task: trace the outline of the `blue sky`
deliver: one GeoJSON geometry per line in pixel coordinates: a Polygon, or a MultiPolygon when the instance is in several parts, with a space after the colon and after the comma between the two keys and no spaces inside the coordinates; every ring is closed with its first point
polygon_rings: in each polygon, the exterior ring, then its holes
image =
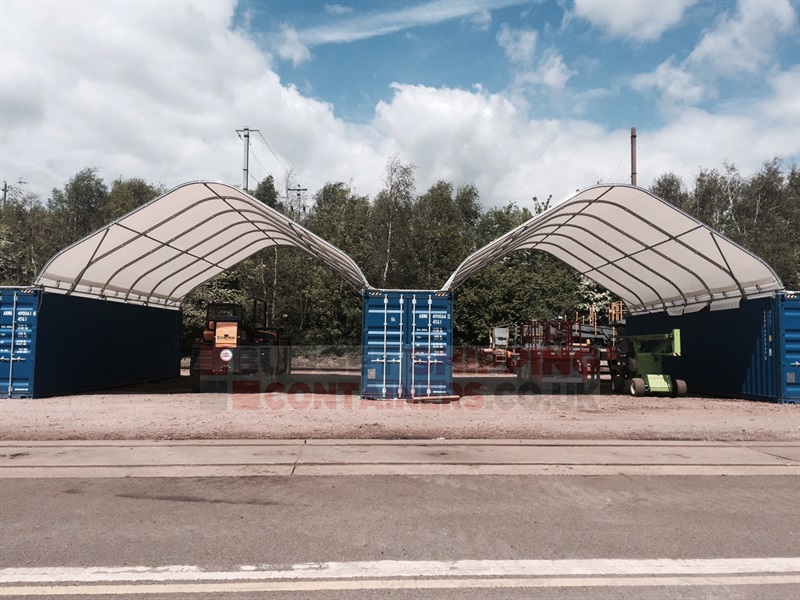
{"type": "Polygon", "coordinates": [[[252,179],[270,174],[315,191],[328,181],[348,181],[357,192],[373,196],[382,186],[384,164],[394,156],[416,165],[420,193],[439,179],[477,185],[486,207],[513,201],[528,206],[532,196],[560,198],[594,183],[629,180],[629,127],[637,127],[640,186],[671,170],[690,182],[701,168],[721,168],[725,160],[749,175],[777,154],[789,165],[800,162],[800,0],[707,1],[567,0],[548,2],[509,0],[357,1],[349,2],[221,0],[190,2],[24,2],[1,0],[0,9],[0,176],[11,183],[21,179],[44,197],[83,167],[95,167],[108,182],[117,177],[138,177],[170,187],[195,178],[241,183],[241,143],[234,131],[246,125],[261,132],[252,142],[252,179]]]}

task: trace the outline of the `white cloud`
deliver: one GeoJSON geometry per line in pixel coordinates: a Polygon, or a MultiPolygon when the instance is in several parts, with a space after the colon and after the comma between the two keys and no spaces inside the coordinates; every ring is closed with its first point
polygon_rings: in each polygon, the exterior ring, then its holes
{"type": "MultiPolygon", "coordinates": [[[[379,177],[384,157],[369,158],[358,166],[341,151],[342,143],[356,156],[371,155],[365,133],[334,118],[331,107],[303,96],[294,88],[282,86],[268,59],[248,37],[230,29],[230,11],[221,11],[222,3],[200,3],[207,11],[197,10],[192,4],[171,3],[117,3],[103,4],[57,3],[44,5],[13,3],[3,5],[0,106],[0,170],[7,181],[26,180],[43,196],[83,168],[95,166],[108,182],[119,176],[141,178],[170,186],[197,178],[240,182],[242,150],[234,131],[246,125],[260,130],[278,152],[284,165],[297,165],[299,179],[311,188],[328,180],[356,178],[357,184],[371,188],[378,181],[356,175],[375,166],[379,177]],[[218,12],[208,17],[211,4],[218,12]]],[[[274,161],[266,166],[280,180],[280,169],[274,161]]],[[[262,159],[270,157],[262,146],[262,159]]]]}
{"type": "Polygon", "coordinates": [[[664,32],[680,22],[686,9],[696,2],[693,0],[672,0],[655,2],[651,0],[627,0],[623,2],[616,0],[575,0],[574,12],[576,16],[584,18],[613,37],[626,38],[644,42],[650,42],[659,39],[664,32]]]}
{"type": "Polygon", "coordinates": [[[632,84],[633,89],[640,92],[646,92],[652,89],[656,91],[665,105],[670,106],[676,104],[686,104],[695,105],[705,98],[708,92],[702,82],[697,80],[692,73],[675,64],[674,58],[670,58],[658,66],[655,71],[634,77],[632,84]]]}
{"type": "Polygon", "coordinates": [[[770,82],[773,91],[773,95],[765,99],[758,104],[758,108],[764,115],[777,122],[785,121],[786,125],[790,131],[793,127],[797,134],[795,151],[800,147],[800,66],[795,66],[792,70],[776,74],[772,78],[770,82]]]}
{"type": "Polygon", "coordinates": [[[535,30],[521,30],[513,29],[504,24],[497,35],[498,44],[502,47],[510,63],[519,69],[514,78],[514,82],[510,91],[515,97],[524,98],[527,91],[538,86],[544,86],[551,91],[561,91],[574,73],[566,65],[561,54],[553,48],[549,48],[537,56],[536,50],[538,35],[535,30]]]}
{"type": "Polygon", "coordinates": [[[536,46],[538,34],[533,30],[515,30],[510,28],[504,24],[501,28],[497,35],[497,40],[499,44],[503,49],[510,62],[530,67],[532,64],[536,46]]]}
{"type": "Polygon", "coordinates": [[[553,49],[550,49],[544,53],[538,72],[544,85],[552,90],[562,90],[573,73],[565,64],[562,55],[553,49]]]}
{"type": "Polygon", "coordinates": [[[342,15],[351,13],[353,11],[352,7],[345,6],[338,4],[325,4],[324,7],[326,11],[330,14],[335,15],[342,15]]]}
{"type": "Polygon", "coordinates": [[[482,10],[469,17],[473,27],[477,30],[482,31],[488,30],[492,22],[492,16],[490,10],[482,10]]]}
{"type": "Polygon", "coordinates": [[[279,56],[285,60],[289,60],[296,66],[305,62],[311,58],[311,53],[309,47],[302,42],[300,33],[291,27],[284,26],[281,31],[280,37],[277,46],[277,52],[279,56]]]}
{"type": "Polygon", "coordinates": [[[395,84],[396,93],[391,102],[379,104],[375,122],[388,144],[384,146],[387,154],[399,152],[402,159],[418,165],[418,189],[426,189],[440,177],[458,184],[472,182],[476,184],[486,205],[505,205],[511,200],[529,206],[534,195],[543,198],[550,194],[556,199],[564,198],[576,190],[596,183],[615,174],[620,152],[625,152],[628,134],[624,131],[611,132],[599,125],[587,121],[569,120],[530,120],[502,95],[483,91],[469,92],[463,90],[395,84]]]}
{"type": "MultiPolygon", "coordinates": [[[[474,0],[470,2],[455,2],[451,0],[434,0],[429,2],[386,11],[380,10],[356,14],[350,18],[336,21],[296,32],[298,42],[310,49],[320,44],[339,43],[347,43],[389,34],[411,28],[435,24],[462,18],[484,18],[487,11],[525,3],[528,0],[474,0]]],[[[394,6],[387,3],[378,6],[394,6]]]]}
{"type": "Polygon", "coordinates": [[[784,35],[794,29],[796,18],[795,12],[788,0],[783,0],[764,2],[750,2],[742,0],[738,4],[736,14],[732,17],[723,17],[713,29],[707,32],[689,56],[688,62],[697,67],[709,66],[715,73],[725,76],[734,76],[755,73],[772,62],[774,49],[780,36],[784,35]]]}
{"type": "Polygon", "coordinates": [[[776,68],[777,60],[775,49],[780,37],[795,29],[796,15],[791,5],[782,0],[766,2],[740,2],[734,16],[723,15],[709,30],[704,32],[696,46],[680,64],[673,56],[660,64],[653,72],[637,75],[632,80],[632,88],[640,93],[654,90],[659,94],[661,108],[670,111],[687,105],[694,106],[718,96],[718,86],[721,81],[740,78],[746,75],[752,83],[760,82],[776,68]]]}
{"type": "MultiPolygon", "coordinates": [[[[797,157],[800,127],[800,120],[796,111],[791,115],[765,121],[754,119],[744,112],[730,115],[716,115],[697,109],[687,109],[677,119],[655,132],[638,132],[637,147],[639,162],[638,172],[648,184],[655,177],[668,171],[673,171],[682,177],[687,184],[691,184],[695,175],[703,168],[719,168],[725,161],[736,165],[745,176],[756,172],[762,165],[764,161],[776,156],[787,158],[797,157]]],[[[755,105],[749,109],[757,110],[759,106],[755,105]]]]}
{"type": "MultiPolygon", "coordinates": [[[[231,4],[203,3],[204,9],[173,3],[46,4],[4,3],[0,30],[0,178],[12,182],[22,178],[43,196],[85,167],[97,167],[103,179],[139,177],[171,187],[196,178],[240,183],[242,147],[233,130],[247,126],[260,130],[285,165],[295,167],[297,181],[312,194],[328,181],[352,181],[358,193],[373,195],[380,189],[385,161],[395,154],[419,166],[418,189],[423,191],[442,177],[456,184],[476,183],[486,205],[504,204],[513,199],[524,206],[532,196],[562,198],[578,189],[607,179],[628,180],[619,162],[629,143],[629,129],[611,129],[587,120],[530,119],[505,93],[490,93],[480,85],[468,90],[395,84],[393,98],[377,105],[373,122],[355,126],[336,117],[331,106],[304,96],[295,87],[283,85],[266,57],[245,33],[231,29],[231,4]]],[[[800,69],[777,72],[770,96],[726,116],[690,109],[657,131],[639,128],[639,175],[642,186],[666,171],[674,171],[689,181],[700,166],[715,167],[727,158],[747,173],[775,154],[796,158],[800,128],[797,101],[800,69]]],[[[533,68],[541,85],[560,86],[566,81],[563,60],[554,49],[534,57],[533,68]]],[[[282,180],[281,169],[255,135],[252,149],[269,173],[282,180]]],[[[253,175],[265,176],[252,161],[253,175]]]]}

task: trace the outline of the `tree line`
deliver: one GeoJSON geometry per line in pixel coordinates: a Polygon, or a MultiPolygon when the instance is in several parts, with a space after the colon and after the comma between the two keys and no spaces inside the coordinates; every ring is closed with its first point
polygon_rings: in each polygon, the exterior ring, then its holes
{"type": "MultiPolygon", "coordinates": [[[[269,175],[251,192],[258,200],[293,219],[349,254],[362,269],[372,286],[385,289],[439,289],[464,258],[482,246],[548,208],[550,201],[533,198],[533,211],[512,203],[498,208],[482,209],[478,188],[469,184],[457,187],[442,179],[420,194],[415,187],[414,166],[393,158],[387,162],[382,189],[372,198],[356,193],[346,182],[328,183],[312,195],[308,206],[285,185],[281,191],[269,175]]],[[[297,344],[319,346],[359,346],[361,333],[361,300],[357,290],[301,251],[290,248],[270,248],[257,253],[190,293],[182,306],[188,339],[202,326],[207,301],[233,301],[247,305],[252,297],[266,298],[270,323],[286,327],[297,344]]],[[[770,262],[788,289],[800,289],[800,172],[796,166],[786,169],[774,158],[751,177],[743,177],[733,165],[701,170],[689,187],[673,172],[656,178],[650,190],[770,262]]],[[[117,179],[108,186],[93,168],[83,169],[44,201],[21,184],[10,185],[0,212],[0,285],[30,285],[48,259],[66,246],[165,192],[164,186],[137,179],[117,179]]],[[[454,323],[456,344],[486,344],[489,327],[558,316],[587,316],[593,304],[602,316],[612,296],[549,254],[522,250],[481,271],[456,290],[454,323]]]]}

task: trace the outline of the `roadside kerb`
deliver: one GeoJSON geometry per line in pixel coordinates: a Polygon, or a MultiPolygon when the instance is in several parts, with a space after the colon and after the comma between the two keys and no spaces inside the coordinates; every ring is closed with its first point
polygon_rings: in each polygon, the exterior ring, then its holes
{"type": "Polygon", "coordinates": [[[295,440],[259,441],[214,440],[170,442],[40,442],[0,443],[0,477],[156,477],[241,476],[486,474],[509,475],[611,475],[615,474],[692,475],[754,475],[800,475],[800,444],[745,445],[720,442],[591,442],[574,441],[533,443],[529,441],[447,440],[406,441],[295,440]]]}

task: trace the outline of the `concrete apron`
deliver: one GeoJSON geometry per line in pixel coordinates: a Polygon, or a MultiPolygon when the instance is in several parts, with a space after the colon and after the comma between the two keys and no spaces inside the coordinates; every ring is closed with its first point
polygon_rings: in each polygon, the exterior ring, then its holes
{"type": "Polygon", "coordinates": [[[787,442],[735,442],[490,440],[192,440],[186,441],[92,441],[0,442],[0,478],[113,477],[327,476],[348,475],[581,475],[679,475],[800,475],[800,444],[787,442]]]}

